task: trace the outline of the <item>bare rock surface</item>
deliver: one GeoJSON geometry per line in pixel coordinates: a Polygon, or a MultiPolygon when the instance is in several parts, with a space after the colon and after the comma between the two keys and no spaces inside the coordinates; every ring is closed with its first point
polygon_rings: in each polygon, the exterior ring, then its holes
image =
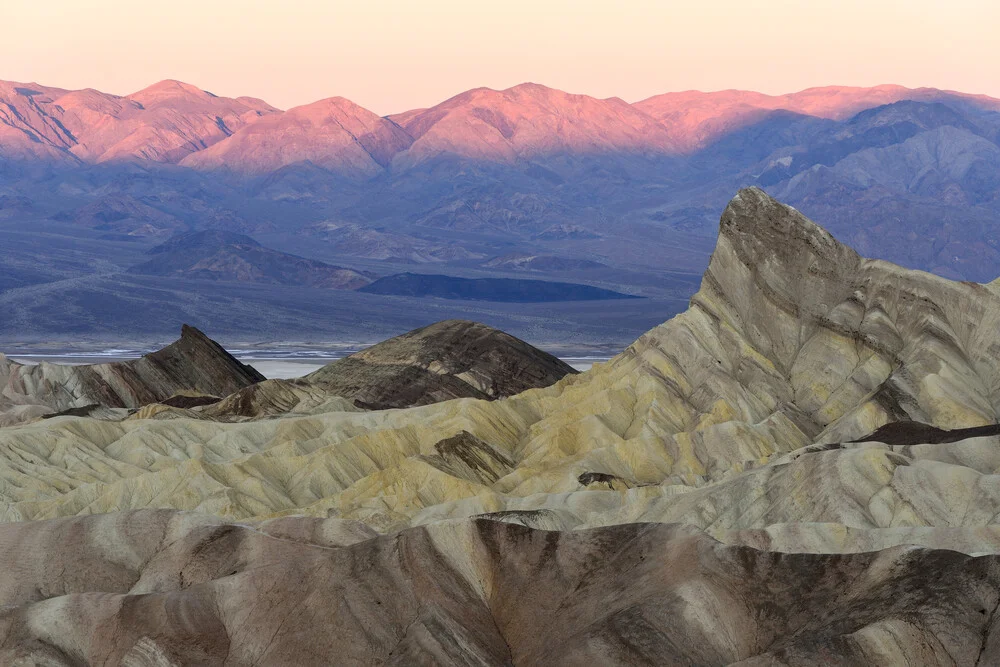
{"type": "Polygon", "coordinates": [[[195,328],[185,325],[178,340],[162,349],[135,360],[76,366],[45,363],[25,365],[13,361],[0,354],[0,422],[15,422],[52,413],[84,410],[87,415],[91,408],[137,408],[147,404],[166,400],[180,393],[193,393],[213,396],[226,395],[264,379],[256,370],[236,360],[217,343],[195,328]]]}
{"type": "Polygon", "coordinates": [[[528,389],[548,386],[576,371],[565,362],[503,332],[475,322],[450,319],[412,331],[331,363],[308,375],[306,379],[324,386],[334,394],[356,400],[360,405],[378,408],[394,408],[430,404],[450,399],[467,397],[493,399],[512,396],[528,389]]]}
{"type": "Polygon", "coordinates": [[[1000,414],[1000,291],[997,286],[953,281],[864,258],[800,214],[756,189],[741,190],[722,214],[718,246],[688,311],[652,330],[612,361],[527,391],[516,382],[540,382],[538,354],[479,324],[453,321],[418,330],[333,364],[302,381],[260,383],[205,405],[150,405],[122,420],[65,415],[0,430],[0,520],[0,552],[16,573],[0,580],[0,661],[33,664],[503,664],[984,665],[1000,661],[996,614],[1000,597],[1000,414]],[[367,411],[397,400],[411,408],[367,411]]]}
{"type": "Polygon", "coordinates": [[[772,554],[743,547],[727,547],[684,527],[639,523],[561,534],[487,520],[448,522],[376,538],[355,523],[301,518],[255,524],[231,524],[194,514],[148,511],[0,526],[0,553],[17,556],[29,547],[37,553],[0,586],[0,661],[30,664],[437,664],[442,665],[569,664],[716,664],[779,665],[840,664],[988,664],[1000,658],[995,619],[1000,575],[998,556],[974,558],[950,551],[903,549],[851,555],[772,554]]]}
{"type": "MultiPolygon", "coordinates": [[[[568,375],[549,387],[521,390],[557,379],[536,377],[490,353],[516,345],[501,334],[470,323],[450,322],[406,335],[335,363],[299,383],[265,383],[207,407],[152,407],[119,423],[67,416],[0,431],[2,516],[12,521],[157,506],[200,511],[238,519],[301,514],[362,520],[383,531],[486,513],[546,510],[545,524],[573,528],[639,521],[687,522],[724,541],[743,531],[771,531],[776,548],[792,551],[850,550],[864,544],[942,543],[942,528],[969,553],[994,550],[998,487],[997,436],[974,430],[951,444],[924,434],[903,442],[860,442],[884,425],[907,420],[945,431],[995,425],[1000,387],[997,337],[1000,297],[990,286],[954,282],[861,257],[795,211],[752,189],[740,192],[722,216],[720,241],[690,310],[648,333],[619,357],[582,375],[568,375]],[[367,408],[432,403],[407,410],[359,411],[352,402],[367,408]],[[463,434],[461,446],[445,457],[441,445],[463,434]]],[[[536,373],[538,354],[523,348],[514,359],[536,373]]]]}

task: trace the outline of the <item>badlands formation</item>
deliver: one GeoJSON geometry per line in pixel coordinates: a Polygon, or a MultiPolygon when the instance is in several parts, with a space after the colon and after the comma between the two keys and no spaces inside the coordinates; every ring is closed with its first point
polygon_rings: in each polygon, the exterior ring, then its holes
{"type": "MultiPolygon", "coordinates": [[[[983,665],[1000,663],[1000,440],[1000,284],[959,283],[862,257],[794,210],[755,189],[741,190],[722,214],[718,245],[689,310],[647,333],[617,358],[544,387],[551,375],[539,372],[535,387],[514,395],[485,391],[503,364],[448,371],[488,395],[395,409],[336,394],[341,375],[328,369],[299,383],[261,382],[206,407],[156,402],[125,414],[65,415],[0,429],[0,553],[8,567],[0,582],[0,664],[242,665],[247,664],[504,664],[983,665]],[[234,409],[241,402],[270,407],[254,412],[234,409]]],[[[397,357],[431,372],[450,363],[419,358],[423,348],[406,339],[393,345],[397,357]]]]}
{"type": "Polygon", "coordinates": [[[182,394],[225,396],[264,380],[263,376],[250,366],[241,363],[197,329],[185,325],[178,340],[167,347],[136,360],[77,366],[49,364],[24,365],[0,355],[0,426],[68,411],[74,414],[97,412],[115,413],[107,409],[134,408],[162,401],[183,402],[182,394]]]}

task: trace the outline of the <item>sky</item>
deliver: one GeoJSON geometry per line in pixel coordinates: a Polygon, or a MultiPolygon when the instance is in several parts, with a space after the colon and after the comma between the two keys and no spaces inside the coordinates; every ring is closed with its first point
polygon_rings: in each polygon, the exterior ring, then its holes
{"type": "Polygon", "coordinates": [[[571,92],[636,101],[662,92],[738,88],[776,94],[822,85],[875,85],[884,83],[945,88],[1000,97],[999,1],[995,0],[703,0],[693,2],[637,0],[502,0],[393,0],[47,0],[43,2],[0,1],[0,79],[126,94],[167,78],[183,80],[223,96],[257,96],[283,109],[339,94],[382,115],[429,106],[473,87],[505,88],[529,80],[571,92]]]}

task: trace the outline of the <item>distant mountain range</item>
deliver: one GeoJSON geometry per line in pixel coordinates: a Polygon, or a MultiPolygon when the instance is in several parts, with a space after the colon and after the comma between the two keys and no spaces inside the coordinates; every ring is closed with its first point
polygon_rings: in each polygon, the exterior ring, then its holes
{"type": "MultiPolygon", "coordinates": [[[[504,90],[472,89],[432,107],[382,117],[337,96],[282,112],[257,98],[222,98],[185,83],[165,81],[127,96],[0,81],[0,290],[0,308],[27,314],[40,294],[66,305],[67,329],[103,336],[99,318],[68,322],[115,292],[113,275],[150,275],[150,249],[171,239],[209,231],[249,235],[258,269],[241,270],[233,254],[214,258],[208,272],[183,258],[156,272],[159,288],[213,294],[230,285],[318,285],[303,260],[342,271],[340,287],[354,288],[375,278],[413,272],[465,279],[536,277],[650,298],[658,320],[683,308],[709,258],[721,209],[737,188],[754,184],[797,207],[867,255],[965,280],[984,281],[997,277],[1000,259],[1000,99],[936,89],[822,87],[778,97],[743,91],[667,93],[634,103],[572,94],[530,83],[504,90]]],[[[520,325],[479,302],[476,316],[521,335],[592,327],[593,335],[630,341],[653,320],[635,320],[635,305],[608,301],[606,311],[537,312],[520,325]]],[[[359,314],[356,304],[328,312],[313,335],[345,335],[365,323],[376,339],[425,323],[418,318],[391,327],[377,305],[359,314]]],[[[190,309],[131,334],[173,332],[184,318],[223,333],[260,327],[246,309],[221,309],[215,322],[190,309]]],[[[268,292],[252,293],[300,325],[312,297],[274,302],[268,292]]],[[[44,325],[25,315],[17,325],[0,326],[0,337],[44,325]]],[[[132,288],[121,299],[151,299],[132,288]]],[[[436,318],[465,315],[461,309],[436,318]]]]}
{"type": "Polygon", "coordinates": [[[7,159],[50,159],[64,163],[149,162],[177,164],[201,171],[221,170],[248,176],[272,173],[286,166],[306,162],[355,178],[369,177],[384,170],[403,171],[444,155],[504,164],[553,155],[621,153],[679,155],[701,150],[723,137],[769,118],[776,110],[819,119],[846,120],[861,111],[902,101],[945,102],[964,110],[1000,112],[1000,99],[948,91],[882,86],[872,88],[822,87],[777,97],[746,91],[668,93],[630,104],[618,98],[598,99],[528,83],[500,91],[478,87],[431,107],[380,117],[345,98],[335,97],[282,111],[252,97],[222,98],[180,81],[166,80],[123,98],[90,89],[72,91],[33,84],[0,82],[0,98],[5,108],[0,118],[0,155],[7,159]]]}

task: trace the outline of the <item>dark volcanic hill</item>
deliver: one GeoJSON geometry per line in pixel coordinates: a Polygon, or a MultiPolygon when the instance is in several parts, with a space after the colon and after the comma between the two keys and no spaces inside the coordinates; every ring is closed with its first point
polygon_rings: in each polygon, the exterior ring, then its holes
{"type": "Polygon", "coordinates": [[[355,400],[364,407],[390,408],[429,404],[454,398],[469,397],[488,399],[507,397],[528,389],[548,386],[576,371],[563,361],[503,332],[476,322],[449,320],[427,326],[380,343],[348,357],[331,363],[307,376],[307,380],[324,386],[331,393],[355,400]]]}
{"type": "Polygon", "coordinates": [[[360,272],[300,257],[266,248],[248,236],[231,232],[212,230],[181,235],[151,249],[147,253],[152,259],[131,268],[131,273],[208,280],[309,286],[339,289],[354,289],[368,284],[371,278],[360,272]]]}
{"type": "Polygon", "coordinates": [[[628,299],[640,298],[634,296],[581,284],[534,280],[494,278],[471,279],[440,275],[405,273],[381,278],[362,288],[358,291],[375,294],[420,297],[433,297],[447,299],[526,303],[628,299]]]}

